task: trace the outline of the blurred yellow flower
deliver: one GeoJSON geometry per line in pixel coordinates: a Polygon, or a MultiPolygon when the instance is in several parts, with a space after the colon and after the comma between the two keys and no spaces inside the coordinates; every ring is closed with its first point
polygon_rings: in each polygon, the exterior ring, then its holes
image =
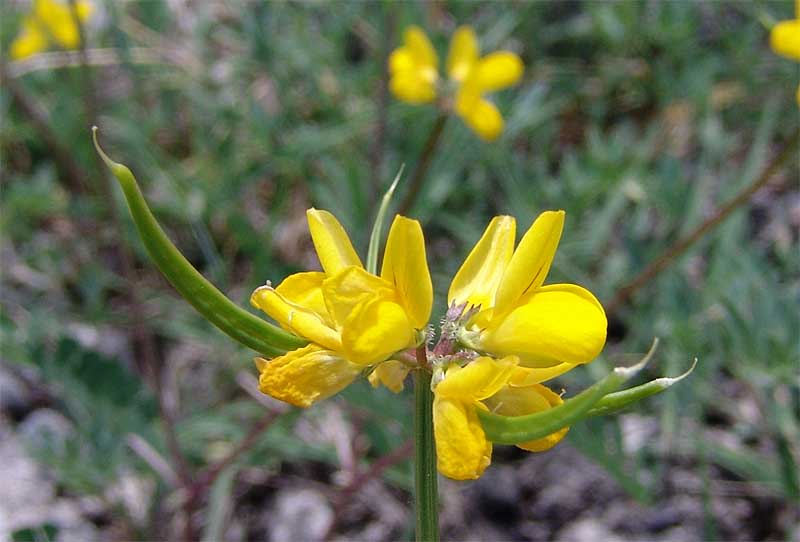
{"type": "Polygon", "coordinates": [[[490,353],[498,357],[518,355],[520,365],[539,369],[556,376],[579,364],[591,361],[599,354],[605,344],[607,325],[604,309],[591,292],[575,284],[543,284],[552,263],[563,228],[565,213],[561,211],[549,211],[541,214],[526,233],[514,251],[516,221],[511,216],[499,216],[494,218],[453,279],[448,295],[448,303],[473,307],[473,314],[459,332],[461,342],[480,352],[490,353]]]}
{"type": "Polygon", "coordinates": [[[437,91],[436,86],[439,78],[438,69],[438,58],[432,45],[423,31],[418,26],[411,26],[404,31],[404,45],[394,50],[389,57],[390,83],[390,88],[397,98],[408,103],[417,104],[431,102],[436,98],[437,91]]]}
{"type": "Polygon", "coordinates": [[[414,104],[433,102],[442,90],[451,89],[453,93],[449,105],[482,139],[489,141],[495,140],[502,132],[504,123],[501,114],[495,105],[483,96],[515,84],[521,77],[524,70],[521,59],[514,53],[502,51],[492,53],[481,58],[477,39],[471,27],[465,26],[458,28],[452,38],[447,63],[447,71],[450,84],[446,86],[440,84],[437,55],[426,35],[419,27],[411,26],[404,33],[404,43],[392,53],[389,59],[390,89],[399,100],[414,104]]]}
{"type": "MultiPolygon", "coordinates": [[[[535,370],[518,367],[519,360],[515,355],[498,360],[487,357],[479,357],[464,366],[454,363],[441,372],[434,387],[433,421],[439,471],[444,475],[457,480],[477,479],[491,462],[492,444],[486,437],[477,414],[477,409],[489,409],[498,414],[509,416],[519,416],[546,410],[562,403],[561,397],[538,383],[538,375],[534,375],[535,370]]],[[[568,429],[564,428],[548,436],[529,442],[518,444],[521,449],[539,452],[551,448],[563,438],[568,429]]]]}
{"type": "MultiPolygon", "coordinates": [[[[69,4],[51,0],[34,0],[31,11],[23,18],[21,31],[10,45],[10,55],[12,59],[19,60],[45,50],[54,43],[64,49],[74,49],[80,46],[80,32],[69,4]]],[[[85,0],[78,0],[75,7],[78,19],[84,22],[92,14],[93,6],[85,0]]]]}
{"type": "MultiPolygon", "coordinates": [[[[776,24],[772,29],[770,35],[770,45],[775,53],[785,57],[796,61],[800,61],[800,0],[795,0],[795,19],[782,21],[776,24]]],[[[800,89],[799,87],[796,96],[798,103],[800,103],[800,89]]]]}
{"type": "MultiPolygon", "coordinates": [[[[311,234],[323,271],[298,273],[288,277],[275,288],[268,284],[255,290],[251,297],[251,303],[265,312],[287,330],[310,341],[309,345],[270,360],[256,359],[260,374],[260,389],[264,393],[296,406],[307,407],[342,390],[364,369],[380,364],[398,352],[416,346],[430,315],[433,297],[431,280],[427,265],[422,231],[418,222],[401,216],[396,217],[389,232],[380,276],[372,275],[365,270],[344,229],[331,213],[310,208],[307,215],[311,234]]],[[[387,386],[394,382],[387,378],[387,386]]]]}

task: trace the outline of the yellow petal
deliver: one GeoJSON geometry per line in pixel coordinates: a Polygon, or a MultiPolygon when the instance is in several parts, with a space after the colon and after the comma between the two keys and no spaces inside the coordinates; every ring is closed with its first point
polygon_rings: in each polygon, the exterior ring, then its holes
{"type": "Polygon", "coordinates": [[[415,64],[412,56],[408,49],[404,47],[396,48],[390,55],[389,60],[389,68],[390,74],[393,74],[406,71],[413,71],[415,68],[415,64]]]}
{"type": "Polygon", "coordinates": [[[510,261],[497,291],[495,302],[495,317],[502,316],[517,306],[521,297],[527,293],[535,290],[543,283],[552,263],[564,225],[564,211],[548,211],[539,215],[522,239],[510,261]]]}
{"type": "MultiPolygon", "coordinates": [[[[532,384],[528,386],[520,387],[509,385],[504,387],[496,394],[485,401],[486,406],[493,412],[505,416],[520,416],[544,411],[563,403],[561,397],[548,388],[539,384],[532,384]]],[[[565,427],[551,434],[541,438],[517,444],[520,448],[530,451],[541,452],[551,448],[564,438],[569,428],[565,427]]]]}
{"type": "Polygon", "coordinates": [[[442,381],[437,384],[434,390],[438,397],[472,401],[481,400],[494,394],[507,383],[518,363],[518,359],[514,356],[509,356],[499,360],[484,356],[475,359],[463,367],[454,364],[446,372],[442,381]]]}
{"type": "Polygon", "coordinates": [[[557,377],[575,368],[578,365],[571,363],[562,363],[549,367],[540,368],[528,367],[517,367],[514,373],[509,381],[509,385],[520,387],[529,386],[533,384],[542,383],[557,377]]]}
{"type": "Polygon", "coordinates": [[[491,92],[505,88],[518,82],[522,75],[524,70],[523,64],[521,60],[516,54],[505,51],[501,51],[492,53],[482,58],[477,64],[474,71],[470,76],[470,84],[475,85],[481,94],[491,92]]]}
{"type": "MultiPolygon", "coordinates": [[[[44,31],[62,47],[68,49],[73,49],[79,47],[80,37],[75,21],[71,6],[66,3],[55,2],[48,0],[36,0],[33,12],[37,20],[38,24],[42,25],[44,31]]],[[[88,16],[87,7],[76,4],[78,18],[83,21],[82,14],[88,16]]]]}
{"type": "Polygon", "coordinates": [[[76,9],[78,16],[79,20],[82,22],[88,19],[94,11],[94,7],[92,3],[87,1],[77,1],[76,4],[76,9]]]}
{"type": "Polygon", "coordinates": [[[323,322],[330,327],[334,327],[333,321],[328,312],[323,296],[322,285],[327,276],[324,272],[304,272],[291,275],[285,278],[274,290],[288,301],[296,305],[300,306],[317,314],[323,322]]]}
{"type": "Polygon", "coordinates": [[[472,70],[478,59],[479,53],[478,41],[472,28],[468,26],[462,26],[457,29],[452,38],[447,63],[447,68],[449,77],[454,80],[460,82],[464,81],[472,70]]]}
{"type": "Polygon", "coordinates": [[[438,467],[440,473],[452,479],[461,480],[477,479],[491,462],[492,444],[486,438],[476,412],[476,405],[457,400],[444,398],[436,394],[433,405],[433,421],[438,467]]]}
{"type": "Polygon", "coordinates": [[[18,60],[23,59],[40,52],[46,50],[48,42],[47,38],[37,26],[33,25],[24,25],[23,29],[10,45],[10,57],[14,60],[18,60]]]}
{"type": "Polygon", "coordinates": [[[435,51],[422,30],[414,26],[406,30],[404,34],[404,46],[393,51],[389,59],[389,70],[391,75],[389,86],[392,93],[400,100],[414,104],[426,103],[434,100],[436,96],[436,83],[438,79],[438,61],[435,51]]]}
{"type": "Polygon", "coordinates": [[[312,239],[323,270],[329,275],[333,275],[346,267],[354,265],[359,267],[363,266],[345,230],[334,216],[329,212],[312,208],[307,211],[307,218],[312,239]]]}
{"type": "Polygon", "coordinates": [[[478,89],[465,83],[459,87],[456,93],[455,102],[455,110],[457,114],[466,119],[470,114],[478,105],[482,98],[478,89]]]}
{"type": "Polygon", "coordinates": [[[435,50],[423,30],[417,26],[409,26],[404,33],[404,45],[417,66],[422,67],[426,67],[434,69],[438,69],[438,59],[435,50]]]}
{"type": "Polygon", "coordinates": [[[788,20],[777,23],[772,29],[770,35],[770,45],[774,52],[778,54],[794,60],[800,60],[800,20],[788,20]]]}
{"type": "Polygon", "coordinates": [[[418,330],[428,324],[433,301],[433,293],[431,279],[427,263],[423,233],[419,222],[397,215],[394,220],[388,235],[381,271],[381,277],[393,285],[397,295],[397,300],[405,309],[412,326],[418,330]]]}
{"type": "Polygon", "coordinates": [[[370,383],[376,388],[381,384],[385,386],[395,393],[399,393],[403,391],[404,387],[404,381],[411,369],[406,364],[398,360],[389,360],[380,364],[372,371],[368,377],[370,383]]]}
{"type": "Polygon", "coordinates": [[[339,329],[343,327],[346,321],[352,314],[356,307],[366,299],[378,297],[394,300],[394,291],[391,283],[381,278],[371,274],[361,267],[350,266],[324,280],[322,284],[322,294],[328,311],[339,329]]]}
{"type": "Polygon", "coordinates": [[[508,216],[497,216],[492,219],[478,242],[471,251],[453,279],[448,294],[448,304],[455,302],[459,304],[464,303],[485,308],[493,307],[495,294],[507,265],[513,254],[515,239],[515,218],[508,216]]]}
{"type": "Polygon", "coordinates": [[[402,101],[413,104],[419,104],[428,103],[434,100],[436,96],[436,92],[435,85],[426,79],[421,72],[414,70],[409,70],[396,73],[391,77],[389,85],[391,91],[394,96],[402,101]]]}
{"type": "Polygon", "coordinates": [[[384,360],[394,353],[414,346],[415,334],[403,308],[397,303],[376,297],[367,299],[354,309],[350,317],[345,321],[342,331],[342,352],[350,361],[362,365],[371,365],[384,360]]]}
{"type": "Polygon", "coordinates": [[[353,381],[361,369],[332,352],[315,345],[309,345],[268,361],[258,357],[256,363],[260,370],[259,387],[261,392],[280,400],[299,407],[308,407],[315,402],[337,393],[353,381]]]}
{"type": "MultiPolygon", "coordinates": [[[[462,117],[466,124],[482,139],[490,142],[496,140],[502,132],[504,124],[501,114],[495,105],[489,101],[481,98],[473,102],[473,105],[469,108],[457,105],[457,111],[462,117]]],[[[464,98],[456,99],[463,103],[464,98]]]]}
{"type": "Polygon", "coordinates": [[[270,286],[262,286],[254,291],[250,300],[252,305],[262,310],[286,329],[300,336],[331,350],[339,350],[341,346],[339,333],[327,325],[324,318],[312,310],[291,301],[270,286]]]}
{"type": "Polygon", "coordinates": [[[523,303],[504,318],[492,321],[492,326],[483,333],[479,340],[481,348],[496,355],[518,355],[522,366],[537,367],[552,367],[566,362],[573,364],[590,362],[599,354],[606,340],[607,321],[603,308],[594,296],[587,290],[579,286],[570,284],[556,284],[542,287],[525,299],[523,303]]]}

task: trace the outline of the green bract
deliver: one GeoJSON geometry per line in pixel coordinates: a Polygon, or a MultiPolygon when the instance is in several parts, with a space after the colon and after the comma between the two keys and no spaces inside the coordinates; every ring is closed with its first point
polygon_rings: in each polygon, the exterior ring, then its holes
{"type": "Polygon", "coordinates": [[[645,367],[652,358],[659,341],[655,339],[649,351],[639,363],[629,368],[618,367],[614,369],[604,378],[573,398],[565,401],[560,405],[541,412],[522,416],[504,416],[485,411],[477,411],[488,440],[502,444],[516,444],[544,437],[588,417],[610,413],[620,409],[634,402],[662,391],[689,375],[694,369],[696,362],[683,374],[674,378],[659,378],[645,384],[617,392],[616,390],[645,367]]]}

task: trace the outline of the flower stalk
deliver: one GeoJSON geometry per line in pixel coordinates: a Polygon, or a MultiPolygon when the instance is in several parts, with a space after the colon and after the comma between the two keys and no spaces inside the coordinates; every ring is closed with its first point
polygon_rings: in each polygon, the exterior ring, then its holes
{"type": "Polygon", "coordinates": [[[422,150],[418,161],[409,183],[409,187],[405,197],[400,206],[398,213],[402,215],[408,214],[422,188],[426,175],[444,130],[448,116],[448,112],[441,112],[437,118],[427,138],[422,150]]]}
{"type": "Polygon", "coordinates": [[[417,349],[417,359],[419,367],[414,371],[414,402],[415,496],[416,540],[420,542],[435,542],[439,540],[438,521],[438,491],[436,458],[433,427],[433,394],[431,390],[431,374],[427,356],[426,345],[422,344],[417,349]]]}

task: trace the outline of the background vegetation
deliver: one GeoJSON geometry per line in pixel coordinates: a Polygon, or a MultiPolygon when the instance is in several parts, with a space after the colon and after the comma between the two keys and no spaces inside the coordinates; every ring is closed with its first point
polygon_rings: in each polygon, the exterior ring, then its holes
{"type": "MultiPolygon", "coordinates": [[[[0,222],[2,246],[2,467],[3,486],[33,480],[47,495],[4,489],[1,528],[16,539],[166,539],[180,534],[209,539],[408,538],[410,400],[361,383],[309,411],[285,411],[255,394],[252,355],[209,326],[162,279],[142,250],[118,189],[95,158],[88,127],[97,123],[108,154],[134,169],[155,212],[182,251],[211,281],[244,306],[254,287],[316,265],[303,211],[312,205],[335,213],[364,252],[377,200],[403,162],[412,169],[436,117],[434,109],[400,104],[386,92],[386,57],[408,23],[424,26],[442,54],[456,25],[473,24],[485,52],[504,47],[522,55],[527,69],[521,85],[495,96],[508,124],[500,141],[486,145],[455,118],[446,125],[441,146],[409,213],[424,223],[435,290],[440,294],[492,215],[512,214],[525,226],[542,210],[564,208],[568,220],[550,280],[578,282],[607,304],[645,266],[755,179],[798,129],[797,65],[769,51],[768,25],[792,16],[791,2],[608,2],[418,3],[103,2],[87,25],[84,51],[45,53],[16,63],[3,59],[0,222]],[[22,463],[36,475],[19,474],[22,463]]],[[[800,385],[798,381],[800,314],[798,161],[796,150],[764,189],[612,313],[609,342],[602,358],[560,382],[572,394],[612,365],[633,361],[658,335],[662,347],[648,377],[679,374],[697,357],[699,366],[688,380],[629,413],[573,427],[567,443],[542,457],[498,449],[494,466],[480,483],[442,486],[444,536],[529,539],[665,538],[780,539],[797,536],[800,385]]],[[[3,2],[0,23],[4,51],[19,29],[25,3],[3,2]]]]}

